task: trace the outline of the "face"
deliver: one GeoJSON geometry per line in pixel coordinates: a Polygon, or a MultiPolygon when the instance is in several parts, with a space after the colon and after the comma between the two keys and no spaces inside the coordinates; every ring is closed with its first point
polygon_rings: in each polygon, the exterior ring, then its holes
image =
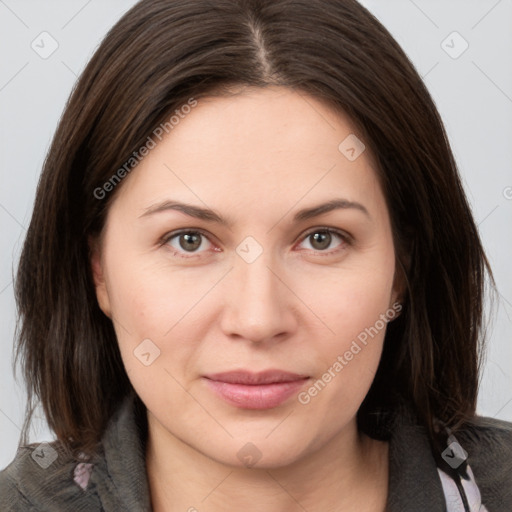
{"type": "Polygon", "coordinates": [[[123,181],[110,208],[102,239],[92,260],[99,306],[113,321],[126,371],[135,389],[147,407],[151,435],[166,436],[220,462],[241,467],[249,457],[268,467],[288,464],[307,456],[355,427],[355,414],[369,389],[379,363],[387,320],[396,315],[395,256],[388,212],[370,153],[358,144],[351,121],[314,98],[283,88],[250,89],[231,97],[201,99],[123,181]],[[237,375],[215,377],[219,373],[237,371],[248,372],[250,379],[267,370],[280,370],[294,375],[267,374],[266,384],[243,384],[237,375]]]}

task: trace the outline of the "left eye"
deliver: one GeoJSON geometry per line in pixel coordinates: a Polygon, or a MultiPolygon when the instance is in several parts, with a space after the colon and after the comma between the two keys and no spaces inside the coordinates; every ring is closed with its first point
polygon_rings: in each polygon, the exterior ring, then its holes
{"type": "MultiPolygon", "coordinates": [[[[175,254],[180,256],[184,253],[192,254],[199,252],[201,248],[204,249],[205,242],[211,245],[211,243],[206,235],[199,231],[183,231],[165,236],[162,240],[162,245],[168,245],[173,249],[175,254]]],[[[330,228],[317,228],[303,236],[303,241],[309,240],[311,247],[306,249],[324,253],[331,245],[334,238],[338,238],[342,242],[338,245],[342,248],[348,243],[348,236],[341,232],[330,228]]],[[[181,256],[185,258],[190,256],[181,256]]]]}
{"type": "Polygon", "coordinates": [[[310,245],[312,246],[312,250],[322,252],[326,252],[325,250],[330,247],[332,240],[333,242],[333,237],[340,239],[342,243],[339,245],[343,246],[348,243],[347,236],[342,233],[332,229],[328,228],[317,228],[305,235],[304,240],[310,240],[310,245]]]}

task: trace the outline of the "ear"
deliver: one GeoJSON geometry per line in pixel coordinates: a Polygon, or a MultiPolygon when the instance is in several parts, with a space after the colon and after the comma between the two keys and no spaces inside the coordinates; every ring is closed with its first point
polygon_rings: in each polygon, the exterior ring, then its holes
{"type": "Polygon", "coordinates": [[[88,241],[90,262],[97,299],[100,308],[107,317],[111,318],[111,306],[106,283],[102,258],[102,246],[101,241],[97,238],[89,237],[88,241]]]}

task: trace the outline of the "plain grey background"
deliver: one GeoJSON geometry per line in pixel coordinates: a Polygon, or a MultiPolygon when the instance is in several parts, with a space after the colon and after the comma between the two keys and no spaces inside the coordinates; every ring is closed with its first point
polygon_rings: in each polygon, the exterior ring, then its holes
{"type": "MultiPolygon", "coordinates": [[[[424,79],[443,118],[488,255],[493,267],[500,297],[495,309],[480,391],[478,410],[480,414],[512,421],[512,281],[509,267],[512,248],[512,0],[363,0],[362,4],[369,8],[390,31],[407,53],[424,79]]],[[[15,310],[12,281],[24,236],[30,219],[37,181],[52,136],[74,82],[106,32],[135,1],[131,0],[0,0],[0,218],[1,236],[0,277],[0,441],[0,468],[4,467],[14,458],[23,417],[25,396],[21,375],[15,382],[12,370],[12,362],[15,310]]],[[[52,440],[53,436],[39,413],[40,421],[35,423],[31,441],[52,440]]]]}

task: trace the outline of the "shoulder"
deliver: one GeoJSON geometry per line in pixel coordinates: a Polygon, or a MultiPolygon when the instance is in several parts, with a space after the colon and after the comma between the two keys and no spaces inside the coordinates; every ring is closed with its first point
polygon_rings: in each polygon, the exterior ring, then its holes
{"type": "Polygon", "coordinates": [[[19,466],[23,457],[22,455],[23,449],[19,449],[17,453],[15,459],[4,469],[0,471],[0,510],[12,512],[25,511],[35,511],[35,509],[21,491],[18,486],[17,477],[19,473],[19,466]]]}
{"type": "Polygon", "coordinates": [[[44,510],[52,511],[69,510],[80,511],[100,510],[99,503],[93,489],[85,489],[80,486],[80,473],[76,470],[84,464],[67,456],[57,441],[49,443],[32,444],[25,446],[19,447],[14,459],[7,467],[0,472],[0,511],[5,512],[28,512],[44,510]]]}
{"type": "Polygon", "coordinates": [[[455,433],[455,437],[467,454],[467,460],[473,472],[482,497],[482,501],[489,510],[506,511],[512,510],[512,423],[487,417],[476,416],[471,423],[466,425],[455,433]]]}

